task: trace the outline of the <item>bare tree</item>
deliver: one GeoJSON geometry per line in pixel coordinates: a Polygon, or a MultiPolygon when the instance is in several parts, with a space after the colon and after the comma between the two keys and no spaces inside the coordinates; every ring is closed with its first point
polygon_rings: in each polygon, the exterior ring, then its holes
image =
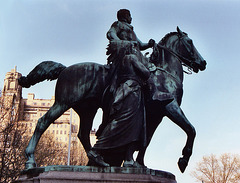
{"type": "MultiPolygon", "coordinates": [[[[46,133],[41,137],[41,138],[35,152],[36,161],[38,166],[59,165],[67,165],[68,149],[68,144],[65,144],[61,142],[54,140],[54,135],[46,133]]],[[[76,142],[77,141],[72,141],[71,143],[71,147],[70,164],[73,165],[86,165],[88,161],[88,159],[84,149],[83,149],[82,145],[76,142]]]]}
{"type": "Polygon", "coordinates": [[[54,135],[45,133],[41,138],[37,146],[35,154],[36,160],[38,166],[59,165],[65,165],[66,163],[67,151],[67,147],[60,142],[56,141],[54,137],[54,135]]]}
{"type": "Polygon", "coordinates": [[[205,183],[239,183],[240,181],[240,157],[239,155],[226,153],[218,157],[216,155],[204,156],[202,160],[198,163],[197,164],[195,170],[192,172],[192,176],[197,180],[201,181],[205,183]]]}
{"type": "Polygon", "coordinates": [[[73,165],[86,165],[88,161],[88,158],[84,149],[82,145],[81,144],[76,142],[77,141],[72,141],[71,145],[71,149],[70,164],[73,165]]]}
{"type": "Polygon", "coordinates": [[[0,97],[0,181],[3,182],[11,182],[17,179],[20,173],[20,170],[22,170],[24,166],[24,160],[22,159],[24,142],[23,138],[22,138],[25,132],[25,131],[20,124],[16,119],[17,115],[16,114],[17,111],[13,108],[14,104],[14,96],[11,96],[4,100],[0,97]]]}
{"type": "MultiPolygon", "coordinates": [[[[18,111],[19,107],[16,107],[17,104],[14,95],[7,97],[0,97],[0,182],[6,183],[7,182],[12,182],[17,180],[22,170],[24,170],[25,158],[24,152],[27,144],[30,139],[30,137],[27,133],[26,125],[18,120],[18,111]]],[[[35,155],[38,166],[57,165],[67,165],[67,146],[60,142],[55,140],[54,136],[51,134],[45,133],[42,137],[37,147],[35,155]]],[[[83,148],[78,147],[76,142],[72,144],[71,148],[72,156],[71,165],[85,165],[87,161],[87,158],[83,148]]]]}

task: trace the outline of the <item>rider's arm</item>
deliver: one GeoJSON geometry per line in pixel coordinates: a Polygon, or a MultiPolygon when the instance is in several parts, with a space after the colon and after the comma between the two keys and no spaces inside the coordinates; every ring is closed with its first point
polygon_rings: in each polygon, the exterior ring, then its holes
{"type": "Polygon", "coordinates": [[[150,39],[148,43],[142,43],[137,37],[137,41],[139,45],[139,49],[142,51],[143,50],[145,50],[149,48],[153,47],[153,46],[155,43],[156,42],[152,39],[150,39]]]}
{"type": "Polygon", "coordinates": [[[120,40],[118,36],[117,37],[118,29],[119,29],[117,23],[118,25],[118,22],[114,22],[111,27],[107,33],[107,37],[109,41],[118,40],[120,40]]]}
{"type": "Polygon", "coordinates": [[[143,80],[147,80],[149,78],[150,74],[150,72],[145,65],[138,60],[137,56],[133,55],[131,55],[131,59],[129,59],[129,63],[130,61],[131,63],[136,70],[139,75],[143,80]]]}

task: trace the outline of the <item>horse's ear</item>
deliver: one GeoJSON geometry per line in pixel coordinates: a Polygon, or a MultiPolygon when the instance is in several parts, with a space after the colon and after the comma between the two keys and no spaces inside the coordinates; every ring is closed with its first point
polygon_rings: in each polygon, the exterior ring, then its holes
{"type": "Polygon", "coordinates": [[[178,33],[181,37],[184,35],[183,33],[177,25],[177,29],[178,33]]]}

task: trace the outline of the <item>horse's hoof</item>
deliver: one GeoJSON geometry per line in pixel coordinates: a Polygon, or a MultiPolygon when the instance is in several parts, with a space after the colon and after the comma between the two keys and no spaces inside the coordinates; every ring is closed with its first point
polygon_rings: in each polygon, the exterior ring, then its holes
{"type": "Polygon", "coordinates": [[[124,161],[123,166],[124,167],[134,167],[134,161],[132,160],[128,161],[124,161]]]}
{"type": "Polygon", "coordinates": [[[27,163],[26,161],[25,166],[26,171],[27,169],[36,168],[37,167],[36,163],[28,162],[27,163]]]}
{"type": "Polygon", "coordinates": [[[178,165],[181,172],[184,173],[185,170],[188,164],[188,161],[183,158],[179,158],[178,165]]]}

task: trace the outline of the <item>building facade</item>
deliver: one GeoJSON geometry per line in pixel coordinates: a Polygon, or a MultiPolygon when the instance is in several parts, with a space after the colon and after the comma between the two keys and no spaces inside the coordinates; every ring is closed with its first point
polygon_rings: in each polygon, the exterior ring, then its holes
{"type": "MultiPolygon", "coordinates": [[[[37,99],[33,93],[29,93],[27,98],[22,98],[22,87],[18,83],[17,79],[21,77],[21,74],[17,72],[16,67],[6,74],[4,81],[4,85],[2,90],[1,99],[3,104],[5,108],[11,108],[11,115],[9,115],[21,124],[21,125],[26,127],[26,133],[31,136],[33,133],[38,121],[38,119],[42,117],[49,109],[53,105],[54,101],[54,96],[50,99],[37,99]]],[[[77,136],[80,123],[80,120],[78,115],[74,110],[70,109],[61,116],[51,124],[45,133],[52,134],[54,138],[54,140],[59,142],[63,144],[63,147],[68,145],[70,133],[71,133],[71,139],[72,143],[78,144],[77,146],[82,148],[81,144],[77,136]],[[72,123],[70,128],[70,118],[72,123]]],[[[95,134],[95,130],[92,130],[90,136],[92,146],[96,141],[95,134]]],[[[9,121],[9,119],[6,115],[4,118],[9,121]]],[[[4,127],[4,123],[0,124],[4,127]]]]}

